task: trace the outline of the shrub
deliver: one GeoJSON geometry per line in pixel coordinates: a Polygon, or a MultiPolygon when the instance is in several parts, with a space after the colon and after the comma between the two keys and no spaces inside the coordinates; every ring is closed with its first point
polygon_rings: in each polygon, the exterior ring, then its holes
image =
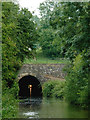
{"type": "Polygon", "coordinates": [[[81,91],[80,92],[80,98],[79,96],[78,101],[83,108],[88,108],[88,101],[89,103],[88,98],[88,86],[84,86],[83,90],[81,91]]]}
{"type": "Polygon", "coordinates": [[[14,95],[13,95],[11,90],[10,89],[6,89],[8,90],[4,91],[4,93],[2,97],[2,118],[16,118],[18,115],[18,99],[17,101],[14,95]]]}
{"type": "Polygon", "coordinates": [[[43,95],[47,97],[51,97],[52,95],[52,91],[54,88],[54,84],[55,86],[54,81],[49,81],[45,83],[44,82],[43,89],[43,95]]]}
{"type": "Polygon", "coordinates": [[[86,63],[84,56],[83,58],[83,53],[82,53],[78,55],[77,55],[72,66],[68,69],[66,79],[66,84],[65,93],[65,97],[70,103],[80,105],[82,107],[87,108],[88,106],[88,101],[89,103],[88,96],[88,85],[89,73],[88,64],[86,64],[87,62],[86,63]]]}
{"type": "Polygon", "coordinates": [[[65,94],[64,89],[65,91],[65,82],[60,82],[59,80],[58,84],[56,84],[53,90],[52,89],[53,95],[54,97],[62,99],[64,98],[65,94]]]}
{"type": "MultiPolygon", "coordinates": [[[[4,86],[2,93],[2,118],[14,118],[18,117],[18,99],[16,99],[18,95],[18,83],[16,82],[15,81],[12,88],[7,87],[9,86],[4,86]]],[[[4,84],[3,82],[2,84],[4,84]]]]}
{"type": "Polygon", "coordinates": [[[61,100],[64,96],[64,92],[65,82],[63,81],[55,80],[51,80],[49,81],[44,83],[43,88],[43,95],[46,97],[52,97],[61,98],[61,100]]]}

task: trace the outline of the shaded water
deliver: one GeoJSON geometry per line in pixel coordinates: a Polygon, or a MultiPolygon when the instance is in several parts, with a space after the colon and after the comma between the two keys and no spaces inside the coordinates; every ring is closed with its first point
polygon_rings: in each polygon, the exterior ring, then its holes
{"type": "Polygon", "coordinates": [[[88,111],[84,110],[81,110],[80,108],[73,106],[69,105],[67,102],[63,101],[59,100],[61,99],[48,98],[50,99],[42,98],[44,99],[38,98],[33,98],[31,99],[24,99],[20,101],[19,106],[19,118],[88,118],[88,111]]]}

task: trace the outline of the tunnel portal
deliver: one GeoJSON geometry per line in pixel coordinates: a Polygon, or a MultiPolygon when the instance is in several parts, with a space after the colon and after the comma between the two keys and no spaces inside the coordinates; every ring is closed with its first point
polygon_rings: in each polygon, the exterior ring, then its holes
{"type": "Polygon", "coordinates": [[[27,76],[25,76],[19,80],[19,98],[26,98],[30,97],[30,88],[27,86],[32,85],[31,96],[32,97],[42,97],[42,88],[40,83],[36,77],[29,75],[27,76]]]}

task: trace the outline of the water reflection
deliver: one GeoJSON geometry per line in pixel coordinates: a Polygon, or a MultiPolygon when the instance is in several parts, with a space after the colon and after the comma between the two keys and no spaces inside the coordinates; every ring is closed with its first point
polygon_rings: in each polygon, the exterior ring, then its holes
{"type": "Polygon", "coordinates": [[[32,98],[30,99],[31,98],[27,99],[20,100],[19,107],[19,118],[32,118],[30,119],[35,118],[88,118],[88,111],[82,110],[76,107],[70,105],[66,102],[64,101],[59,100],[61,99],[57,99],[49,98],[50,99],[42,98],[44,99],[40,98],[32,98]]]}
{"type": "Polygon", "coordinates": [[[42,99],[43,98],[30,98],[32,99],[29,98],[27,99],[21,99],[19,103],[19,117],[22,118],[38,118],[39,117],[38,112],[41,107],[42,99]]]}

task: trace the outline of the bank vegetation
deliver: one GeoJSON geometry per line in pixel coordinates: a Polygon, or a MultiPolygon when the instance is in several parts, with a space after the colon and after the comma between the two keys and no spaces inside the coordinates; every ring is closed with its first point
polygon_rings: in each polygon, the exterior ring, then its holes
{"type": "Polygon", "coordinates": [[[90,62],[89,55],[90,57],[89,38],[89,3],[75,2],[61,2],[49,1],[49,0],[42,3],[41,3],[39,8],[41,16],[41,18],[39,18],[26,9],[27,8],[21,9],[20,10],[19,5],[16,4],[11,2],[7,3],[2,3],[2,117],[5,118],[13,118],[17,117],[18,109],[17,105],[16,105],[18,102],[17,97],[18,99],[18,89],[19,91],[18,84],[16,78],[17,75],[20,68],[23,64],[23,63],[26,58],[30,60],[32,57],[34,60],[37,54],[37,50],[41,50],[45,58],[48,58],[54,60],[57,58],[63,59],[67,59],[71,62],[69,62],[69,66],[66,67],[64,71],[67,72],[66,81],[65,83],[51,82],[45,83],[44,87],[45,88],[43,91],[45,96],[49,97],[52,96],[57,97],[62,99],[65,97],[66,100],[70,103],[76,105],[78,105],[86,109],[87,109],[90,102],[89,98],[90,94],[90,90],[88,89],[89,73],[89,66],[90,62]]]}

